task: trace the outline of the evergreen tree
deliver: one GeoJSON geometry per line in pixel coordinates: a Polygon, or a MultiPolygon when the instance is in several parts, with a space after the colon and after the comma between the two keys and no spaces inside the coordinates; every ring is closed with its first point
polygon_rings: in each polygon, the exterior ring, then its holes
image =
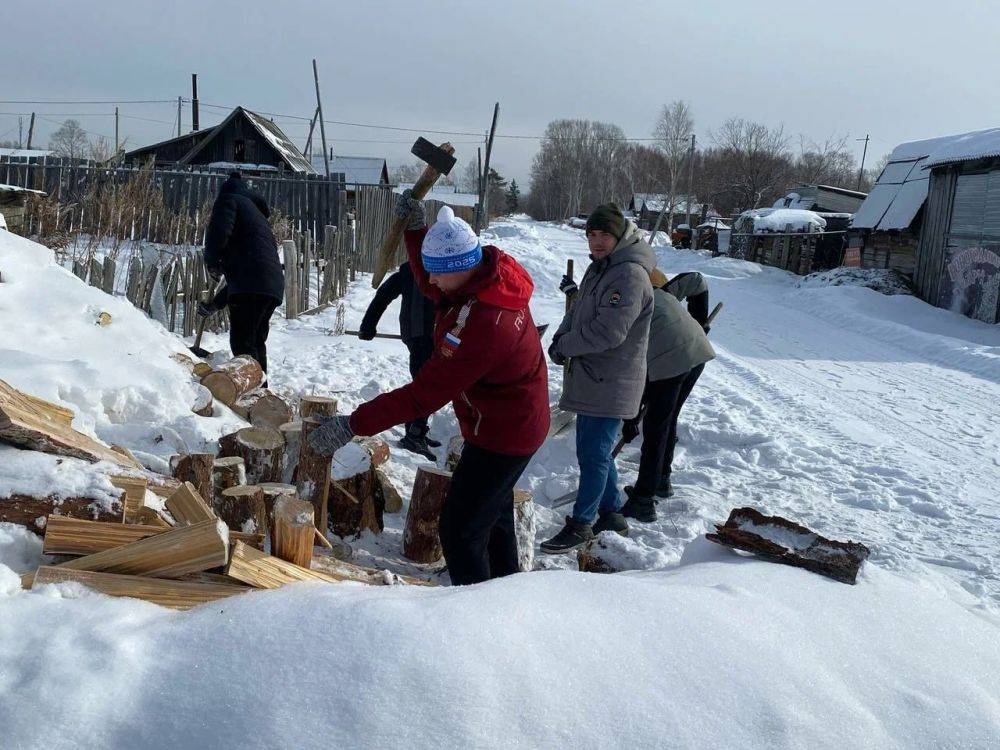
{"type": "Polygon", "coordinates": [[[507,212],[510,214],[515,213],[519,210],[520,193],[515,179],[512,179],[505,196],[507,207],[507,212]]]}

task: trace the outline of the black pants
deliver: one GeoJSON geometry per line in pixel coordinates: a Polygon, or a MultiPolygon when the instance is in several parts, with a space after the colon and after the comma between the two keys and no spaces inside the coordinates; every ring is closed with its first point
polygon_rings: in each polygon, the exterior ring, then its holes
{"type": "Polygon", "coordinates": [[[270,317],[280,302],[269,296],[253,294],[230,294],[228,300],[228,307],[230,318],[230,346],[233,356],[244,355],[252,356],[260,364],[266,375],[267,369],[266,341],[268,336],[270,317]]]}
{"type": "MultiPolygon", "coordinates": [[[[421,336],[404,342],[409,352],[409,366],[411,377],[415,377],[417,373],[432,355],[433,351],[433,341],[431,337],[421,336]]],[[[424,437],[428,430],[428,417],[422,417],[406,423],[406,431],[408,435],[424,437]]]]}
{"type": "Polygon", "coordinates": [[[514,456],[497,453],[466,443],[455,471],[440,515],[440,537],[451,580],[454,585],[472,584],[518,572],[518,552],[514,526],[513,489],[532,456],[514,456]]]}
{"type": "Polygon", "coordinates": [[[638,477],[635,485],[636,495],[649,497],[653,495],[661,482],[669,479],[676,441],[677,421],[681,410],[703,370],[705,365],[698,365],[687,373],[665,380],[648,382],[646,386],[645,399],[647,410],[643,420],[643,440],[638,477]]]}

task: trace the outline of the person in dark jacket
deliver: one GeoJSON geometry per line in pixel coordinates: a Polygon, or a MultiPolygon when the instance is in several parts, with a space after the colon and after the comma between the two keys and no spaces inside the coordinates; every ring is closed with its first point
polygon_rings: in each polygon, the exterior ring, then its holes
{"type": "Polygon", "coordinates": [[[213,279],[225,278],[224,295],[220,294],[198,312],[211,312],[224,306],[228,307],[230,319],[230,345],[233,355],[250,355],[259,362],[266,375],[268,366],[266,348],[270,317],[282,300],[284,292],[284,276],[278,255],[277,244],[268,221],[269,209],[263,197],[245,184],[238,172],[234,172],[223,184],[214,205],[206,235],[204,255],[206,266],[213,279]]]}
{"type": "Polygon", "coordinates": [[[654,294],[654,307],[647,354],[647,379],[639,414],[625,422],[622,435],[629,441],[638,435],[641,420],[643,438],[638,476],[635,486],[625,488],[628,499],[621,511],[624,516],[644,522],[656,521],[655,498],[670,497],[673,493],[670,478],[679,414],[708,361],[714,358],[715,353],[707,337],[708,287],[702,275],[696,272],[680,274],[669,281],[658,268],[650,273],[654,294]],[[687,300],[687,309],[680,303],[687,300]]]}
{"type": "Polygon", "coordinates": [[[481,246],[471,227],[444,205],[431,229],[424,227],[422,205],[405,193],[397,201],[396,215],[409,219],[404,238],[412,271],[422,293],[435,303],[434,353],[409,384],[360,405],[353,414],[329,418],[308,437],[312,448],[329,456],[356,435],[371,435],[436,411],[451,400],[466,445],[452,478],[439,521],[440,537],[452,584],[470,584],[517,572],[518,566],[513,510],[513,489],[534,453],[544,442],[549,426],[547,369],[540,339],[528,305],[534,286],[528,271],[496,246],[481,246]]]}
{"type": "MultiPolygon", "coordinates": [[[[422,294],[407,260],[381,284],[367,309],[359,328],[358,337],[363,340],[372,340],[375,336],[379,320],[391,302],[398,297],[402,298],[399,318],[400,336],[409,353],[409,366],[411,377],[415,376],[433,352],[434,302],[422,294]]],[[[437,458],[429,449],[440,447],[441,443],[428,437],[428,417],[420,416],[406,424],[406,434],[398,444],[402,448],[422,455],[433,461],[437,458]]]]}

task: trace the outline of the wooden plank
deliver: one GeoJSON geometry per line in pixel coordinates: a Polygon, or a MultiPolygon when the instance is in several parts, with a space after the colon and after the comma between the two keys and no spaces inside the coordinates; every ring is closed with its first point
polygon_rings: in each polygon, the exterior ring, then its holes
{"type": "Polygon", "coordinates": [[[306,569],[254,549],[240,542],[235,542],[225,574],[231,577],[255,587],[271,589],[299,581],[322,581],[333,583],[352,579],[342,576],[337,576],[306,569]]]}
{"type": "Polygon", "coordinates": [[[217,520],[216,515],[190,482],[184,482],[166,501],[166,508],[176,520],[180,526],[192,525],[212,520],[217,520]]]}
{"type": "Polygon", "coordinates": [[[136,598],[166,607],[183,610],[231,596],[248,592],[248,587],[231,584],[168,580],[138,576],[75,570],[62,567],[42,566],[35,575],[33,585],[75,582],[110,596],[136,598]]]}

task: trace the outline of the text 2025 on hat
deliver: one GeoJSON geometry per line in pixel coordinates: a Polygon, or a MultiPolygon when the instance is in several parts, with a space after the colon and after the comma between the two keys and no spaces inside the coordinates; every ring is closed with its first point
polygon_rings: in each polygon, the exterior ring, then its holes
{"type": "Polygon", "coordinates": [[[469,224],[455,215],[451,207],[443,206],[439,211],[436,222],[427,232],[422,243],[421,254],[424,267],[428,273],[442,274],[460,272],[476,267],[482,261],[482,249],[478,238],[469,224]]]}

